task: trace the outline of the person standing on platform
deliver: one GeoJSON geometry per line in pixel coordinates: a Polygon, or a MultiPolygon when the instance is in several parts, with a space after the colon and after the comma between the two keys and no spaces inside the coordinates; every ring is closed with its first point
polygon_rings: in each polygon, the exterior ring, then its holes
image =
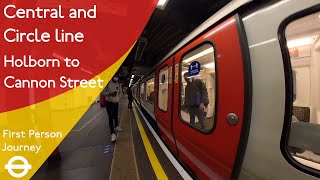
{"type": "Polygon", "coordinates": [[[133,97],[131,87],[128,87],[127,91],[128,99],[128,108],[132,108],[133,97]]]}
{"type": "Polygon", "coordinates": [[[103,91],[103,95],[105,96],[106,102],[106,109],[108,114],[109,120],[109,126],[111,134],[111,140],[112,142],[116,141],[117,135],[116,137],[115,130],[118,132],[122,131],[123,130],[119,127],[118,118],[118,113],[120,97],[122,92],[120,83],[118,81],[119,79],[117,75],[115,75],[112,79],[107,85],[105,89],[103,91]]]}

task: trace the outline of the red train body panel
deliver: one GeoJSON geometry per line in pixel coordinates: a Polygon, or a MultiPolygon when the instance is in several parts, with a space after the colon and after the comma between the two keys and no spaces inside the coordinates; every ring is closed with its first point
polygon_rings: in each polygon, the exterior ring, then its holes
{"type": "MultiPolygon", "coordinates": [[[[156,68],[156,72],[158,72],[162,69],[164,68],[168,68],[169,69],[168,86],[168,95],[167,99],[168,101],[167,105],[167,109],[166,111],[159,108],[159,98],[155,98],[155,116],[157,120],[159,129],[163,139],[166,144],[169,145],[172,150],[176,153],[177,153],[176,144],[175,146],[173,131],[172,122],[171,124],[173,105],[173,101],[172,96],[173,98],[172,89],[173,88],[172,83],[173,78],[171,71],[172,73],[173,63],[173,57],[171,57],[168,59],[159,66],[156,68]]],[[[159,73],[155,73],[155,87],[156,97],[159,97],[159,87],[158,89],[159,83],[159,73]]]]}
{"type": "MultiPolygon", "coordinates": [[[[194,167],[199,174],[201,179],[208,177],[214,177],[226,179],[230,178],[236,156],[242,125],[244,98],[244,88],[242,56],[237,27],[236,22],[234,17],[232,17],[222,23],[198,38],[190,44],[178,52],[175,56],[176,63],[178,63],[184,54],[200,44],[207,42],[213,42],[215,46],[217,67],[219,67],[217,74],[217,88],[218,95],[216,103],[217,108],[215,126],[212,133],[202,133],[187,126],[180,120],[178,106],[179,108],[179,96],[174,96],[174,117],[173,122],[175,135],[178,146],[179,154],[184,161],[192,167],[194,167]],[[228,124],[226,118],[229,113],[234,113],[238,115],[240,121],[235,126],[228,124]],[[196,157],[195,161],[191,161],[190,154],[196,157]],[[233,88],[229,87],[231,83],[233,88]],[[232,48],[229,47],[232,43],[232,48]]],[[[179,83],[175,83],[175,94],[178,95],[180,91],[179,83]]],[[[179,81],[182,80],[180,76],[179,81]]]]}

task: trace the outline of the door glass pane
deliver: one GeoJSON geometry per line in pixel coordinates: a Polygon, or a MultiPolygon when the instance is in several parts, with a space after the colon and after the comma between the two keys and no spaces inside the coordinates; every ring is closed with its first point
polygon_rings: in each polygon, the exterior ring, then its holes
{"type": "Polygon", "coordinates": [[[141,84],[140,85],[140,98],[143,99],[144,97],[145,92],[144,89],[144,85],[146,84],[143,83],[141,84]]]}
{"type": "Polygon", "coordinates": [[[292,119],[289,138],[288,147],[289,150],[294,159],[304,165],[320,170],[320,114],[320,43],[319,39],[320,27],[320,13],[317,13],[295,20],[287,26],[285,33],[290,56],[292,70],[293,90],[292,119]]]}
{"type": "Polygon", "coordinates": [[[182,60],[181,67],[182,71],[181,72],[181,92],[180,111],[181,119],[190,125],[198,129],[202,130],[207,131],[213,128],[214,123],[215,99],[216,94],[215,90],[215,86],[216,76],[215,67],[214,50],[213,46],[209,44],[205,44],[185,55],[182,60]]]}
{"type": "Polygon", "coordinates": [[[166,66],[160,70],[159,75],[159,86],[158,101],[158,105],[161,110],[166,111],[167,111],[168,105],[168,66],[166,66]]]}
{"type": "Polygon", "coordinates": [[[154,102],[154,78],[151,79],[147,81],[147,87],[146,85],[147,91],[146,93],[147,97],[146,95],[146,100],[153,104],[154,102]]]}

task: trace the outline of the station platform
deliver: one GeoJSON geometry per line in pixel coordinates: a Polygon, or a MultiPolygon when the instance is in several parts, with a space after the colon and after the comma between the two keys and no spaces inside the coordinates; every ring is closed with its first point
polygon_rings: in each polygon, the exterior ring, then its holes
{"type": "Polygon", "coordinates": [[[191,179],[190,177],[178,162],[174,158],[166,148],[149,124],[139,109],[135,106],[131,109],[127,109],[127,98],[123,97],[120,102],[119,107],[119,123],[123,130],[117,133],[117,139],[115,143],[111,142],[108,120],[108,116],[105,107],[100,107],[100,104],[93,104],[59,146],[62,159],[54,163],[45,162],[35,175],[32,178],[32,180],[93,180],[123,180],[128,179],[132,180],[171,179],[179,180],[180,179],[191,179]]]}

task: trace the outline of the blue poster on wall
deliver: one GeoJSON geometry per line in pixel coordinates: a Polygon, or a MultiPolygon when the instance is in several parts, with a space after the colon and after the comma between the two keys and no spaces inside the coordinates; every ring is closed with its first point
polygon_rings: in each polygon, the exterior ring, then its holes
{"type": "Polygon", "coordinates": [[[193,61],[189,66],[189,76],[193,76],[198,75],[201,69],[200,63],[197,61],[193,61]]]}

